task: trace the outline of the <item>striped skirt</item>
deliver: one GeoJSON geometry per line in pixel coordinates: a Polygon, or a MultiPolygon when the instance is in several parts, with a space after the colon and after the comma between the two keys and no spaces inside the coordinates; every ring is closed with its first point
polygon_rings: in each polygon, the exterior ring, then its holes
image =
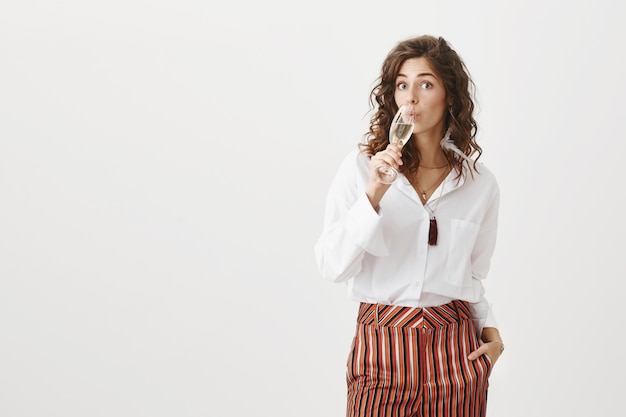
{"type": "Polygon", "coordinates": [[[417,308],[361,303],[358,314],[356,334],[353,341],[347,363],[347,378],[348,390],[347,417],[483,417],[486,413],[488,378],[491,371],[491,363],[486,354],[471,362],[467,356],[479,346],[468,304],[461,301],[454,301],[441,306],[422,308],[417,308]]]}

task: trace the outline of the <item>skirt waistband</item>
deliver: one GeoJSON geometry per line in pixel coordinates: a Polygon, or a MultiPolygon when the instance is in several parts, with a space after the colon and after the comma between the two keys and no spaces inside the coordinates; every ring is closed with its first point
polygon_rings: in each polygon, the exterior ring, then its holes
{"type": "Polygon", "coordinates": [[[472,318],[468,302],[459,300],[455,300],[446,304],[438,306],[421,308],[413,307],[396,306],[381,304],[374,304],[361,302],[357,318],[357,322],[363,324],[374,324],[380,326],[398,327],[419,328],[428,328],[432,329],[446,326],[453,323],[458,323],[472,318]]]}

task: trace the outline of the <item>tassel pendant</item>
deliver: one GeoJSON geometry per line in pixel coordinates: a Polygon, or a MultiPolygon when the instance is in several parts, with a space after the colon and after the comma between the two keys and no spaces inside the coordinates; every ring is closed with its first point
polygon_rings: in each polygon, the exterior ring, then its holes
{"type": "Polygon", "coordinates": [[[436,218],[434,216],[430,218],[429,231],[428,243],[431,247],[437,244],[438,233],[437,224],[436,218]]]}

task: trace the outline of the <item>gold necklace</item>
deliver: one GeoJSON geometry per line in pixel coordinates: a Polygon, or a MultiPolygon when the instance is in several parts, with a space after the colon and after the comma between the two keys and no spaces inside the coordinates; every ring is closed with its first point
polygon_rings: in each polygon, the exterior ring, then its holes
{"type": "Polygon", "coordinates": [[[417,175],[415,178],[415,185],[419,193],[423,204],[425,204],[427,200],[427,194],[434,188],[439,184],[440,184],[443,179],[448,174],[448,170],[447,170],[443,172],[443,173],[428,189],[424,190],[419,186],[419,183],[417,179],[417,175]]]}
{"type": "Polygon", "coordinates": [[[440,169],[445,168],[449,166],[448,162],[447,164],[437,167],[431,167],[419,165],[418,168],[429,169],[440,169]]]}

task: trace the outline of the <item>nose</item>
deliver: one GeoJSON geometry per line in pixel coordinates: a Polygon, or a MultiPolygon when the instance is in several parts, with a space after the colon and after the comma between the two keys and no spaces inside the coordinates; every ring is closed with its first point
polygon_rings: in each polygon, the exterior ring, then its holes
{"type": "Polygon", "coordinates": [[[412,88],[410,91],[408,96],[407,97],[409,104],[417,104],[418,102],[419,101],[417,92],[412,88]]]}

